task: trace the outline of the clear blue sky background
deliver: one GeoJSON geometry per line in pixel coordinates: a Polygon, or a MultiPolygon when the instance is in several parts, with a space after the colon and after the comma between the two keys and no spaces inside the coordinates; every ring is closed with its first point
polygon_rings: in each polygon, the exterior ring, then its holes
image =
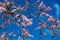
{"type": "MultiPolygon", "coordinates": [[[[39,31],[32,30],[35,29],[37,26],[39,21],[35,18],[33,16],[33,22],[32,26],[26,28],[29,32],[30,33],[34,35],[34,38],[29,38],[25,40],[40,40],[39,37],[41,37],[41,40],[52,40],[51,37],[53,34],[51,31],[52,35],[50,35],[50,31],[47,29],[43,29],[42,32],[46,32],[48,35],[48,37],[46,37],[42,35],[39,34],[39,31]]],[[[53,10],[47,13],[51,15],[55,18],[58,16],[56,16],[57,12],[57,8],[55,6],[56,3],[59,7],[60,9],[60,0],[42,0],[39,2],[43,1],[44,3],[45,5],[46,3],[47,8],[49,5],[52,9],[53,10]]],[[[10,29],[7,24],[6,33],[6,34],[10,33],[9,32],[13,30],[16,35],[17,35],[16,37],[11,36],[13,37],[9,37],[8,35],[6,36],[10,38],[8,39],[13,40],[17,40],[18,37],[17,33],[18,28],[17,25],[13,25],[12,22],[10,26],[13,28],[10,29]],[[11,29],[12,29],[12,30],[11,30],[11,29]]],[[[34,9],[36,13],[37,9],[33,7],[31,7],[29,11],[28,9],[27,12],[23,12],[23,14],[27,15],[27,14],[32,12],[33,8],[34,9]]],[[[22,6],[26,5],[24,4],[24,0],[20,0],[18,4],[22,6]]],[[[31,4],[35,4],[33,3],[37,0],[26,0],[31,4]]],[[[56,40],[60,40],[60,36],[56,35],[57,36],[53,39],[56,40]]],[[[17,1],[18,0],[14,0],[15,4],[17,1]]],[[[0,0],[1,2],[5,2],[2,0],[0,0]]],[[[0,23],[4,21],[0,20],[0,23]]],[[[1,33],[4,31],[2,30],[0,32],[1,33]]],[[[58,18],[60,19],[59,15],[58,18]]],[[[59,13],[60,15],[60,12],[58,12],[59,13]]],[[[10,1],[12,0],[8,0],[10,1]]],[[[45,18],[44,19],[45,21],[45,18]]],[[[1,35],[1,34],[0,33],[0,35],[1,35]]]]}

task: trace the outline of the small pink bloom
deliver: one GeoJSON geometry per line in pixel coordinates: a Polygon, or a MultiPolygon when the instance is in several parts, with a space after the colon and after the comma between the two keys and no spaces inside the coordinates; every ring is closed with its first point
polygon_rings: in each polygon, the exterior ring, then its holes
{"type": "Polygon", "coordinates": [[[32,20],[31,22],[32,19],[28,19],[26,16],[22,15],[22,19],[26,21],[26,26],[27,26],[32,24],[32,20]]]}
{"type": "Polygon", "coordinates": [[[48,17],[51,15],[48,14],[44,14],[48,17]]]}
{"type": "Polygon", "coordinates": [[[48,21],[52,21],[53,19],[53,17],[51,16],[49,16],[48,21]]]}
{"type": "Polygon", "coordinates": [[[22,27],[25,27],[26,26],[25,23],[22,23],[22,27]]]}
{"type": "Polygon", "coordinates": [[[40,14],[40,18],[41,18],[47,13],[43,12],[40,14]]]}
{"type": "Polygon", "coordinates": [[[39,26],[34,30],[40,30],[41,26],[39,26]]]}
{"type": "Polygon", "coordinates": [[[26,21],[28,21],[28,18],[26,16],[22,15],[22,19],[26,21]]]}
{"type": "Polygon", "coordinates": [[[43,4],[43,2],[41,2],[38,7],[41,8],[42,8],[43,4]]]}
{"type": "Polygon", "coordinates": [[[48,7],[44,10],[47,12],[53,9],[49,7],[48,7]]]}
{"type": "Polygon", "coordinates": [[[27,21],[26,27],[27,26],[32,25],[32,22],[31,21],[27,21]]]}
{"type": "Polygon", "coordinates": [[[25,8],[24,7],[20,7],[20,5],[17,9],[17,10],[21,11],[25,8]]]}
{"type": "Polygon", "coordinates": [[[26,37],[33,37],[33,35],[29,34],[29,32],[27,30],[23,29],[23,33],[22,34],[26,37]]]}
{"type": "Polygon", "coordinates": [[[19,14],[18,14],[14,17],[16,18],[21,15],[19,14]]]}
{"type": "Polygon", "coordinates": [[[0,7],[0,13],[3,13],[1,12],[6,11],[6,9],[2,7],[0,7]]]}
{"type": "Polygon", "coordinates": [[[42,15],[45,15],[47,13],[43,12],[42,11],[42,15]]]}

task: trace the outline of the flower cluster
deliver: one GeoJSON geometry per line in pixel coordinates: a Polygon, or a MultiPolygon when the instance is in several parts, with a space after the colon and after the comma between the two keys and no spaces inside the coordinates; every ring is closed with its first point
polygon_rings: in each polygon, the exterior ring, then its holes
{"type": "MultiPolygon", "coordinates": [[[[9,35],[9,36],[18,36],[16,34],[15,35],[13,31],[7,34],[6,34],[6,31],[5,30],[6,30],[6,25],[11,23],[18,26],[19,29],[20,28],[21,29],[21,32],[18,30],[19,31],[18,34],[21,34],[19,35],[18,40],[25,40],[27,37],[31,37],[34,38],[34,35],[30,34],[30,32],[28,30],[26,30],[26,28],[27,26],[31,26],[33,24],[33,21],[32,20],[34,20],[33,18],[29,18],[21,12],[27,11],[27,9],[31,9],[28,7],[33,6],[36,7],[38,9],[38,12],[34,14],[33,13],[30,13],[30,16],[37,18],[37,20],[41,20],[38,22],[38,27],[35,30],[41,30],[41,29],[48,28],[49,30],[52,30],[54,32],[54,34],[58,34],[54,30],[56,30],[56,29],[59,30],[60,29],[60,22],[58,18],[55,18],[47,13],[48,12],[53,9],[50,6],[46,7],[46,5],[43,3],[43,1],[40,3],[40,0],[37,0],[33,5],[29,3],[27,0],[24,0],[25,3],[25,6],[21,7],[20,5],[18,6],[14,4],[14,2],[12,1],[10,2],[8,0],[4,0],[4,3],[2,3],[0,2],[0,14],[3,16],[0,16],[0,20],[3,20],[4,22],[0,23],[0,28],[4,30],[4,32],[2,33],[2,35],[0,36],[0,40],[9,40],[9,38],[6,35],[9,35]],[[47,17],[47,22],[44,21],[44,20],[42,20],[43,16],[47,17]],[[51,22],[52,25],[50,26],[48,25],[51,22]],[[22,35],[21,37],[20,35],[22,35]],[[35,14],[37,14],[35,15],[35,14]],[[23,36],[23,37],[22,37],[23,36]]],[[[44,36],[47,36],[47,34],[44,32],[40,34],[43,34],[44,36]]],[[[28,16],[29,14],[27,13],[28,16]]],[[[9,27],[9,26],[8,26],[9,27]]]]}

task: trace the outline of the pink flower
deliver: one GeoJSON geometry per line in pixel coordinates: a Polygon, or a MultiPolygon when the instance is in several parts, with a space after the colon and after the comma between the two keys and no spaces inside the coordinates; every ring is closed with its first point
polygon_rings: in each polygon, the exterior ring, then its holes
{"type": "Polygon", "coordinates": [[[39,5],[38,8],[41,9],[45,9],[47,7],[45,6],[47,5],[43,4],[43,0],[39,5]]]}
{"type": "Polygon", "coordinates": [[[26,26],[32,25],[32,22],[31,21],[27,21],[26,26]]]}
{"type": "Polygon", "coordinates": [[[47,13],[43,12],[40,14],[40,18],[41,18],[47,13]]]}
{"type": "Polygon", "coordinates": [[[41,2],[38,7],[41,8],[42,8],[43,4],[43,2],[41,2]]]}
{"type": "Polygon", "coordinates": [[[20,6],[16,9],[22,12],[24,8],[25,7],[20,7],[20,6]]]}
{"type": "Polygon", "coordinates": [[[28,26],[32,24],[32,20],[31,22],[32,19],[28,19],[26,16],[22,15],[22,18],[25,22],[26,20],[26,26],[28,26]]]}
{"type": "Polygon", "coordinates": [[[26,21],[29,21],[27,17],[23,15],[22,14],[22,19],[26,21]]]}
{"type": "Polygon", "coordinates": [[[22,34],[26,37],[33,37],[33,35],[29,34],[29,32],[27,30],[23,29],[22,28],[23,33],[22,34]]]}
{"type": "Polygon", "coordinates": [[[19,15],[20,17],[20,14],[18,14],[14,17],[17,18],[18,18],[19,15]]]}
{"type": "Polygon", "coordinates": [[[47,12],[53,9],[49,7],[48,7],[44,10],[47,12]]]}
{"type": "Polygon", "coordinates": [[[48,20],[49,22],[53,20],[53,17],[51,16],[49,16],[48,20]]]}
{"type": "Polygon", "coordinates": [[[48,17],[51,15],[48,14],[44,14],[48,17]]]}
{"type": "Polygon", "coordinates": [[[26,26],[25,23],[22,23],[22,27],[24,28],[26,26]]]}
{"type": "Polygon", "coordinates": [[[41,28],[41,26],[39,26],[34,30],[40,30],[41,28]]]}
{"type": "Polygon", "coordinates": [[[43,12],[42,11],[42,15],[45,15],[47,13],[43,12]]]}
{"type": "Polygon", "coordinates": [[[1,12],[6,11],[6,9],[2,7],[0,7],[0,13],[3,13],[1,12]]]}

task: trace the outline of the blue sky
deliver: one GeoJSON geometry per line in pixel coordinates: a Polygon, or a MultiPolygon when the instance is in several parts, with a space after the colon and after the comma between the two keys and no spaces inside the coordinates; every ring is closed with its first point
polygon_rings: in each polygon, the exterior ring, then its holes
{"type": "MultiPolygon", "coordinates": [[[[26,28],[29,32],[30,33],[34,35],[34,38],[28,38],[25,40],[40,40],[39,37],[41,37],[41,40],[52,40],[51,36],[53,36],[53,35],[52,31],[47,29],[48,28],[40,30],[43,32],[46,32],[48,35],[48,37],[42,36],[44,35],[38,34],[40,33],[39,29],[38,31],[32,30],[35,29],[38,25],[39,20],[35,19],[37,18],[32,17],[33,19],[33,24],[30,26],[26,28]],[[52,33],[52,35],[49,34],[52,33]]],[[[43,1],[44,3],[45,5],[46,3],[47,8],[49,6],[53,9],[49,12],[47,13],[51,15],[55,18],[59,18],[60,20],[60,0],[42,0],[39,2],[43,1]],[[57,4],[58,7],[54,6],[57,4]],[[58,16],[57,14],[58,12],[58,16]]],[[[17,32],[19,28],[17,27],[18,26],[11,23],[10,25],[12,28],[11,29],[7,26],[9,26],[7,23],[6,34],[13,30],[14,32],[17,36],[15,37],[11,36],[13,37],[6,36],[9,37],[9,40],[17,40],[18,36],[17,32]]],[[[24,15],[27,15],[32,12],[33,9],[35,12],[38,11],[36,8],[32,7],[31,6],[29,10],[26,11],[28,12],[23,12],[24,15]]],[[[22,6],[21,7],[25,5],[24,2],[24,0],[20,0],[18,4],[22,6]]],[[[35,4],[33,3],[37,0],[26,0],[31,4],[35,4]]],[[[60,36],[56,35],[57,36],[53,39],[56,40],[60,40],[60,36]]],[[[14,0],[15,4],[17,3],[17,0],[14,0]]],[[[4,21],[2,20],[0,20],[0,23],[4,21]]],[[[1,30],[0,32],[3,32],[5,30],[1,30]]],[[[2,2],[4,1],[0,0],[2,2]]],[[[46,19],[44,18],[43,16],[44,20],[46,19]]],[[[8,0],[10,1],[12,0],[8,0]]],[[[1,34],[0,33],[0,35],[1,35],[1,34]]]]}

